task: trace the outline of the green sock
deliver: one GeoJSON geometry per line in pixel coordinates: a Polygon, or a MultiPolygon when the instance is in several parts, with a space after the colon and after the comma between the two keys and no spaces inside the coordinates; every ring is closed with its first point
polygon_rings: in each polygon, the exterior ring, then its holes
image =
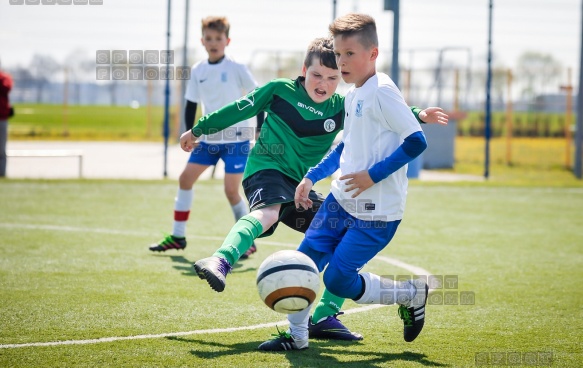
{"type": "Polygon", "coordinates": [[[345,300],[344,298],[337,297],[325,289],[321,298],[314,311],[312,318],[312,322],[317,323],[321,320],[328,317],[340,312],[342,306],[345,300]]]}
{"type": "Polygon", "coordinates": [[[263,231],[263,227],[259,220],[249,215],[247,215],[240,218],[232,228],[226,237],[222,245],[213,255],[219,257],[226,259],[232,266],[239,260],[240,256],[246,252],[250,248],[254,241],[263,231]]]}

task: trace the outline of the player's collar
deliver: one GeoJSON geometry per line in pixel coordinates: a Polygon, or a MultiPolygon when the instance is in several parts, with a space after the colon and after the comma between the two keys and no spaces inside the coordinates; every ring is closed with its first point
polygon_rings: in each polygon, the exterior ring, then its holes
{"type": "Polygon", "coordinates": [[[225,58],[226,55],[222,55],[224,56],[219,59],[219,60],[212,62],[211,61],[207,59],[208,63],[212,65],[218,64],[222,62],[225,58]]]}

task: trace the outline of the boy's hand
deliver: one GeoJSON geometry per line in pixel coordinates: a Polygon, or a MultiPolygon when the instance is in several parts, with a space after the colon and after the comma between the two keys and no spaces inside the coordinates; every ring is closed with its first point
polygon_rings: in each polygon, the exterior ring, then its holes
{"type": "Polygon", "coordinates": [[[297,187],[295,193],[294,199],[296,208],[299,210],[300,206],[305,209],[311,208],[314,202],[308,198],[309,194],[313,186],[313,182],[309,179],[303,178],[297,187]]]}
{"type": "Polygon", "coordinates": [[[188,130],[182,134],[180,138],[180,147],[186,152],[191,152],[197,147],[199,143],[195,140],[198,138],[193,135],[191,130],[188,130]]]}
{"type": "Polygon", "coordinates": [[[347,187],[344,192],[349,192],[354,190],[358,190],[350,198],[354,198],[361,194],[362,192],[371,187],[375,184],[371,178],[367,170],[364,170],[351,174],[344,175],[338,179],[341,180],[348,180],[344,183],[348,186],[347,187]]]}
{"type": "Polygon", "coordinates": [[[447,125],[449,117],[443,110],[442,108],[438,107],[429,107],[419,112],[419,117],[423,122],[428,123],[435,123],[443,125],[447,125]]]}

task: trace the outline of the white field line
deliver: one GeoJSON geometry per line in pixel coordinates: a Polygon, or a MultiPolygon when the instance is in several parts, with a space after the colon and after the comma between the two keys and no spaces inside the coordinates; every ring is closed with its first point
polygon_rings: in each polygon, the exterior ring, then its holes
{"type": "MultiPolygon", "coordinates": [[[[1,344],[0,349],[31,347],[39,347],[69,345],[78,345],[91,344],[129,340],[148,339],[192,335],[225,333],[266,328],[285,325],[289,323],[286,319],[281,321],[247,326],[213,329],[176,332],[157,334],[152,334],[116,337],[108,337],[96,339],[80,340],[72,340],[14,344],[1,344]]],[[[123,235],[130,235],[143,236],[144,232],[105,229],[73,227],[65,226],[24,224],[6,223],[0,223],[0,227],[7,228],[22,228],[34,230],[64,231],[77,232],[90,232],[123,235]]],[[[382,256],[377,256],[376,259],[406,270],[415,275],[430,275],[430,272],[420,267],[414,266],[390,257],[382,256]]],[[[364,312],[383,307],[385,305],[368,305],[361,307],[355,308],[344,311],[346,315],[364,312]]],[[[261,240],[261,244],[263,244],[281,247],[295,248],[299,244],[265,241],[261,240]]],[[[223,240],[223,238],[217,237],[196,235],[191,237],[210,240],[223,240]]]]}

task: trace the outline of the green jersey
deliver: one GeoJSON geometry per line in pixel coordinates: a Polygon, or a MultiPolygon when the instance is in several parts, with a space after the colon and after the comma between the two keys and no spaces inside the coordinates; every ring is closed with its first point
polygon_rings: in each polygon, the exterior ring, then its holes
{"type": "Polygon", "coordinates": [[[302,84],[303,76],[294,80],[286,79],[276,79],[258,88],[236,101],[199,119],[192,131],[195,136],[216,132],[263,112],[268,113],[261,128],[261,133],[249,155],[244,174],[244,179],[261,170],[274,169],[299,182],[307,172],[309,168],[318,164],[329,150],[337,134],[343,129],[344,107],[344,97],[335,93],[323,103],[315,103],[309,96],[302,84]]]}

